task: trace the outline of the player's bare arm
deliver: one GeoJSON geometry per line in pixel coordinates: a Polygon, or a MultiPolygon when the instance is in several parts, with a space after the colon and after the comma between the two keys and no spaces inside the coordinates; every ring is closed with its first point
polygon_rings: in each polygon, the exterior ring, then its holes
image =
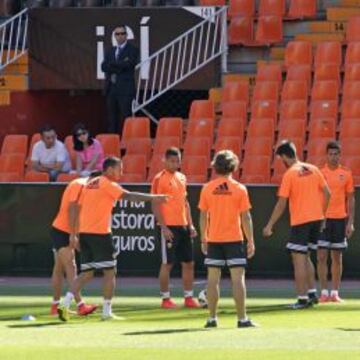
{"type": "Polygon", "coordinates": [[[137,192],[133,192],[125,191],[125,189],[122,195],[122,199],[125,199],[130,201],[139,202],[143,201],[146,202],[156,202],[161,203],[166,202],[169,197],[168,195],[156,194],[149,194],[137,192]]]}
{"type": "Polygon", "coordinates": [[[279,197],[279,198],[275,206],[269,221],[267,225],[264,227],[263,232],[263,236],[266,237],[270,237],[273,233],[273,227],[281,217],[283,214],[286,208],[287,204],[287,198],[283,197],[279,197]]]}
{"type": "Polygon", "coordinates": [[[186,216],[190,232],[190,236],[193,238],[197,236],[197,231],[193,223],[191,212],[190,204],[189,203],[187,199],[185,204],[186,208],[186,216]]]}
{"type": "Polygon", "coordinates": [[[254,239],[253,226],[252,217],[250,211],[246,211],[241,214],[241,221],[243,229],[247,242],[247,254],[248,258],[250,258],[254,256],[255,252],[255,246],[254,239]]]}
{"type": "Polygon", "coordinates": [[[349,239],[353,234],[355,230],[354,226],[355,212],[355,198],[354,193],[347,193],[347,207],[348,219],[346,229],[346,237],[349,239]]]}
{"type": "MultiPolygon", "coordinates": [[[[327,211],[330,202],[331,194],[330,190],[327,184],[323,187],[324,199],[324,209],[323,207],[324,215],[325,215],[327,211]]],[[[322,232],[325,229],[326,225],[326,219],[325,219],[322,224],[321,229],[322,232]]]]}
{"type": "Polygon", "coordinates": [[[208,254],[207,253],[207,250],[206,235],[207,217],[208,217],[207,212],[201,211],[200,214],[200,218],[199,222],[201,239],[201,249],[204,255],[208,254]]]}
{"type": "Polygon", "coordinates": [[[70,240],[70,245],[73,249],[78,247],[78,240],[79,220],[79,213],[80,207],[78,203],[76,202],[71,202],[69,205],[68,214],[69,212],[69,219],[70,235],[69,242],[70,240]]]}
{"type": "Polygon", "coordinates": [[[152,202],[152,210],[158,223],[161,228],[162,233],[164,237],[167,241],[172,241],[173,239],[173,234],[171,230],[167,227],[163,218],[160,208],[160,204],[157,202],[152,202]]]}

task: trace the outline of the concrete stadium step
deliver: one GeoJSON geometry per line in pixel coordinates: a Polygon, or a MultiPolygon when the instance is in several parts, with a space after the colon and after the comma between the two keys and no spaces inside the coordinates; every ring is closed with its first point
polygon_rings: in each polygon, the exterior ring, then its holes
{"type": "Polygon", "coordinates": [[[10,105],[10,91],[6,90],[2,90],[1,92],[0,90],[0,106],[6,106],[10,105]]]}
{"type": "Polygon", "coordinates": [[[331,7],[327,9],[327,20],[332,21],[348,21],[349,18],[356,15],[360,15],[360,7],[331,7]]]}
{"type": "Polygon", "coordinates": [[[309,32],[316,33],[345,33],[346,29],[347,21],[335,21],[337,22],[331,21],[316,21],[309,23],[309,32]]]}
{"type": "Polygon", "coordinates": [[[283,60],[285,55],[285,47],[272,47],[270,51],[270,59],[273,60],[283,60]]]}
{"type": "Polygon", "coordinates": [[[295,40],[303,40],[312,42],[314,44],[325,41],[340,41],[340,42],[344,41],[345,37],[343,33],[309,33],[307,34],[299,34],[295,36],[295,40]]]}
{"type": "Polygon", "coordinates": [[[340,2],[340,6],[345,7],[353,7],[360,6],[360,0],[341,0],[340,2]]]}
{"type": "Polygon", "coordinates": [[[0,75],[0,91],[3,90],[25,91],[28,90],[28,75],[10,74],[8,75],[0,75]]]}

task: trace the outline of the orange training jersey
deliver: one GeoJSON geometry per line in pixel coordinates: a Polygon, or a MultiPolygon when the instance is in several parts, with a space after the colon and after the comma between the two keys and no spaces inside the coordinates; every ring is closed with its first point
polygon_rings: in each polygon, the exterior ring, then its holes
{"type": "Polygon", "coordinates": [[[187,183],[185,175],[179,172],[171,173],[167,170],[163,170],[154,177],[152,184],[151,193],[156,194],[164,194],[172,196],[166,201],[167,202],[160,205],[160,210],[166,226],[184,226],[188,225],[186,210],[187,193],[186,186],[187,183]]]}
{"type": "Polygon", "coordinates": [[[211,181],[203,186],[200,197],[199,206],[200,210],[208,213],[208,221],[206,231],[206,241],[211,242],[229,242],[244,241],[240,215],[251,208],[249,199],[246,187],[233,179],[224,177],[220,177],[211,181]]]}
{"type": "Polygon", "coordinates": [[[69,183],[63,193],[60,208],[56,217],[53,222],[52,226],[57,229],[64,232],[70,233],[69,218],[68,210],[70,203],[78,201],[82,191],[83,186],[86,184],[87,178],[82,178],[80,179],[76,179],[69,183]]]}
{"type": "Polygon", "coordinates": [[[326,164],[321,170],[329,186],[331,192],[331,196],[328,208],[326,213],[326,217],[332,219],[339,219],[347,217],[346,198],[346,194],[354,192],[353,178],[350,170],[340,165],[337,169],[331,170],[326,164]]]}
{"type": "Polygon", "coordinates": [[[112,211],[116,201],[120,199],[124,191],[121,186],[105,177],[104,175],[91,180],[85,185],[80,198],[80,226],[79,233],[100,234],[107,234],[111,233],[112,211]]]}
{"type": "Polygon", "coordinates": [[[288,169],[283,176],[279,191],[278,192],[278,196],[290,199],[289,200],[290,220],[292,226],[320,220],[324,219],[323,205],[324,201],[323,189],[326,184],[326,182],[321,172],[316,166],[306,163],[298,162],[288,169]]]}

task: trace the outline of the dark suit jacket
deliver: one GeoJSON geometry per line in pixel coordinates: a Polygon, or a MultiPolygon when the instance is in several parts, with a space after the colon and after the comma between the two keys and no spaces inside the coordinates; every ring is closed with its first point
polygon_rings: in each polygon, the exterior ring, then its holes
{"type": "Polygon", "coordinates": [[[117,95],[135,96],[135,67],[139,61],[139,50],[128,42],[122,51],[117,62],[115,57],[116,47],[113,47],[106,52],[104,60],[101,66],[102,70],[105,74],[105,86],[104,91],[106,96],[110,90],[116,91],[117,95]],[[112,74],[116,74],[116,84],[113,84],[110,79],[112,74]]]}

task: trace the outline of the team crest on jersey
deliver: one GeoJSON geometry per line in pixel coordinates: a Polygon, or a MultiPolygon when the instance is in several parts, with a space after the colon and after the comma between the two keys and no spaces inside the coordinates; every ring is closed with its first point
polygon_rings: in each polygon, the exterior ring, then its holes
{"type": "Polygon", "coordinates": [[[231,192],[228,187],[228,184],[225,182],[217,186],[213,192],[214,195],[230,195],[231,193],[231,192]]]}

